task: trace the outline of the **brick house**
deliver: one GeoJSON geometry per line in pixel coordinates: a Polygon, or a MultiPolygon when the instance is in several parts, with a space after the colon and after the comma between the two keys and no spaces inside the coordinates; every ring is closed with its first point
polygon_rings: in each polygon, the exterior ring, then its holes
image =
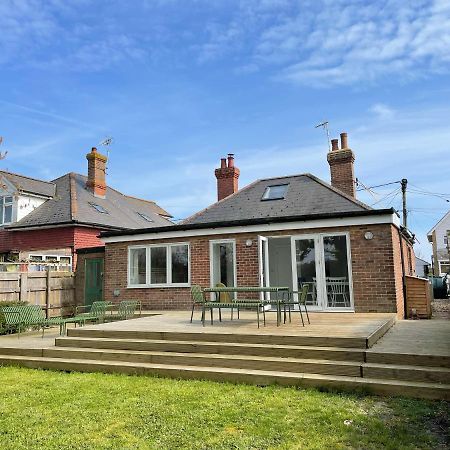
{"type": "Polygon", "coordinates": [[[450,211],[448,211],[434,226],[427,234],[428,241],[432,244],[433,275],[438,276],[443,276],[446,274],[450,273],[450,256],[448,236],[450,228],[450,211]]]}
{"type": "Polygon", "coordinates": [[[171,225],[170,215],[154,202],[134,198],[121,193],[106,185],[106,157],[93,148],[86,156],[88,163],[88,176],[73,173],[69,173],[49,182],[35,179],[0,170],[0,262],[23,261],[34,263],[33,267],[39,268],[39,263],[61,265],[65,264],[70,269],[76,267],[77,250],[81,248],[105,246],[98,236],[101,231],[133,229],[146,227],[171,225]]]}
{"type": "Polygon", "coordinates": [[[190,307],[189,287],[194,283],[206,287],[223,281],[226,285],[249,286],[290,286],[296,292],[306,283],[310,286],[308,298],[309,309],[320,311],[392,312],[403,318],[405,313],[405,275],[414,275],[415,269],[412,235],[400,225],[398,214],[392,209],[373,209],[356,199],[354,172],[354,153],[348,146],[346,133],[342,133],[340,147],[337,139],[332,140],[332,149],[327,156],[331,174],[331,185],[308,173],[258,180],[238,191],[239,168],[235,167],[233,155],[222,159],[220,167],[215,170],[219,201],[176,225],[135,230],[105,232],[100,235],[105,243],[105,296],[106,300],[139,299],[149,309],[177,309],[190,307]]]}

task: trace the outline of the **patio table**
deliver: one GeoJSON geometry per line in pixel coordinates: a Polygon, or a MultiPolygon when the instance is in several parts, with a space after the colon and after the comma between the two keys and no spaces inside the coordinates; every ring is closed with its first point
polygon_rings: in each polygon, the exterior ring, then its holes
{"type": "Polygon", "coordinates": [[[281,306],[284,300],[289,298],[290,287],[258,287],[248,286],[246,287],[219,287],[205,288],[204,293],[214,293],[216,298],[215,301],[219,303],[220,293],[264,293],[277,293],[277,298],[280,293],[283,298],[269,299],[231,299],[231,303],[236,303],[236,306],[239,307],[239,302],[249,303],[254,302],[256,306],[262,305],[276,304],[277,320],[277,326],[279,326],[281,322],[281,306]]]}

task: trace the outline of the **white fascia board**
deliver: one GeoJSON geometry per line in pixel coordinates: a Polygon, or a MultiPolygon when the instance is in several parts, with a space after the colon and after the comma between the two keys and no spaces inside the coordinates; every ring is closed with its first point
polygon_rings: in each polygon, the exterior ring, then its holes
{"type": "Polygon", "coordinates": [[[128,235],[105,237],[100,238],[105,243],[113,243],[143,241],[202,236],[249,233],[268,233],[276,231],[339,227],[381,224],[391,224],[397,227],[400,227],[400,219],[396,213],[373,216],[364,216],[345,218],[333,218],[314,220],[285,222],[279,223],[227,227],[207,228],[187,230],[162,231],[157,233],[147,233],[128,235]]]}

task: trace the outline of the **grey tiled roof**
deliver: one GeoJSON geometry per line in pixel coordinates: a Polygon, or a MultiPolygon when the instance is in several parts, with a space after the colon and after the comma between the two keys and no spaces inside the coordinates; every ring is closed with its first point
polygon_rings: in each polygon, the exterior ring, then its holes
{"type": "Polygon", "coordinates": [[[186,219],[182,224],[192,224],[211,223],[240,220],[308,216],[357,212],[370,210],[371,208],[310,174],[303,174],[291,176],[258,180],[232,195],[214,204],[186,219]],[[284,199],[261,201],[262,197],[267,187],[282,184],[289,185],[284,199]]]}
{"type": "Polygon", "coordinates": [[[14,185],[19,192],[29,193],[41,196],[50,197],[54,196],[55,190],[55,183],[35,179],[9,172],[5,171],[0,171],[0,178],[5,177],[8,181],[14,185]]]}
{"type": "Polygon", "coordinates": [[[74,223],[89,224],[106,228],[131,229],[159,227],[173,224],[159,214],[161,208],[153,202],[131,198],[107,186],[105,199],[96,197],[85,187],[86,177],[75,173],[69,173],[53,181],[56,186],[56,192],[54,197],[48,200],[18,222],[9,226],[8,228],[19,228],[74,223]],[[108,213],[99,212],[90,204],[95,204],[105,209],[108,213]],[[142,213],[152,219],[151,223],[137,213],[142,213]]]}

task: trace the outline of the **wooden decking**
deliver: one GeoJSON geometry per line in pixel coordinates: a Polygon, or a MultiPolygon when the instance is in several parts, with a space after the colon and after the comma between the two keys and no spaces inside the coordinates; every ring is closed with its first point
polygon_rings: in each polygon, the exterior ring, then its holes
{"type": "Polygon", "coordinates": [[[292,322],[277,327],[274,315],[270,316],[266,327],[257,328],[254,314],[248,312],[242,313],[240,320],[230,321],[229,313],[224,313],[222,322],[215,320],[213,327],[209,322],[203,327],[197,314],[193,324],[189,322],[190,313],[186,311],[154,313],[155,315],[131,320],[69,329],[67,338],[48,334],[43,340],[37,335],[0,337],[0,364],[13,364],[59,370],[117,372],[190,379],[195,378],[219,381],[325,387],[334,389],[361,390],[384,395],[401,395],[429,398],[450,399],[450,356],[447,346],[450,335],[450,321],[430,321],[396,322],[393,314],[311,313],[311,324],[302,328],[298,313],[292,315],[292,322]]]}

